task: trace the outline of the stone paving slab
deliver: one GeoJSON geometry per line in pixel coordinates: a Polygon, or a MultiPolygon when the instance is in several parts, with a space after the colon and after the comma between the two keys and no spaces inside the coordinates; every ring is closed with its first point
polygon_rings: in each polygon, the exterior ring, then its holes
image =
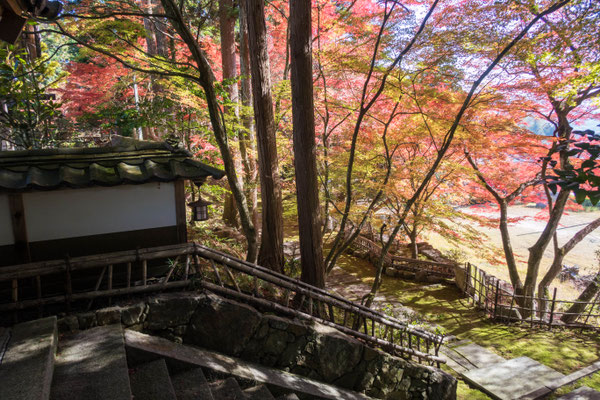
{"type": "Polygon", "coordinates": [[[53,385],[50,399],[55,400],[131,400],[132,396],[130,388],[128,369],[124,345],[123,332],[120,324],[97,327],[83,331],[61,340],[58,347],[58,354],[56,360],[53,385]]]}
{"type": "Polygon", "coordinates": [[[130,371],[130,377],[129,377],[131,389],[134,399],[171,400],[178,400],[170,378],[168,369],[164,359],[160,359],[139,366],[130,371]]]}
{"type": "Polygon", "coordinates": [[[558,398],[557,400],[600,400],[600,392],[592,389],[586,386],[582,386],[576,390],[569,393],[558,398]]]}
{"type": "Polygon", "coordinates": [[[452,350],[458,353],[465,358],[472,364],[477,368],[484,368],[491,365],[501,363],[507,360],[506,359],[487,349],[476,344],[472,343],[468,343],[460,346],[453,346],[452,350]]]}
{"type": "Polygon", "coordinates": [[[559,380],[552,382],[548,387],[553,390],[555,390],[563,386],[571,384],[576,381],[592,374],[600,370],[600,361],[597,361],[592,364],[588,366],[574,372],[566,376],[559,380]]]}
{"type": "Polygon", "coordinates": [[[561,379],[564,375],[535,361],[528,357],[521,357],[495,364],[484,368],[475,369],[461,374],[466,381],[480,389],[495,399],[504,400],[511,400],[518,399],[538,389],[547,385],[556,380],[561,379]]]}
{"type": "Polygon", "coordinates": [[[54,316],[46,318],[19,324],[13,327],[10,337],[6,337],[6,348],[0,368],[0,399],[13,400],[48,400],[54,369],[54,359],[58,339],[57,332],[57,320],[54,316]]]}

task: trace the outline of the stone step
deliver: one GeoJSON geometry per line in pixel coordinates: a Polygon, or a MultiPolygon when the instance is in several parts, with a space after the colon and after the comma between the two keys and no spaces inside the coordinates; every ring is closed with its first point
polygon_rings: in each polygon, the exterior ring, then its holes
{"type": "Polygon", "coordinates": [[[474,343],[470,343],[452,347],[452,351],[456,352],[476,368],[483,368],[506,361],[506,359],[487,349],[474,343]]]}
{"type": "Polygon", "coordinates": [[[275,400],[275,398],[267,388],[265,385],[259,385],[243,390],[245,395],[248,400],[275,400]]]}
{"type": "Polygon", "coordinates": [[[0,364],[1,366],[2,362],[5,352],[7,348],[10,337],[10,332],[11,332],[10,328],[8,328],[0,327],[0,364]]]}
{"type": "Polygon", "coordinates": [[[238,383],[235,378],[230,377],[230,378],[209,383],[209,387],[213,396],[214,400],[245,400],[247,399],[245,395],[242,391],[238,383]]]}
{"type": "Polygon", "coordinates": [[[6,347],[0,368],[0,399],[21,400],[36,400],[49,398],[54,369],[55,357],[58,338],[57,333],[57,320],[54,316],[15,325],[11,330],[8,341],[4,340],[6,347]]]}
{"type": "Polygon", "coordinates": [[[171,382],[168,369],[164,359],[160,359],[139,366],[130,371],[130,380],[131,390],[135,400],[178,400],[171,382]]]}
{"type": "Polygon", "coordinates": [[[275,400],[300,400],[296,394],[290,393],[292,394],[288,394],[277,397],[277,399],[275,400]]]}
{"type": "Polygon", "coordinates": [[[541,388],[548,390],[546,386],[552,382],[561,379],[564,375],[528,357],[520,357],[488,366],[484,368],[474,369],[461,374],[466,381],[484,392],[494,399],[505,400],[509,400],[525,398],[530,398],[531,394],[541,388]]]}
{"type": "Polygon", "coordinates": [[[366,395],[337,387],[283,371],[248,362],[218,353],[194,347],[178,344],[163,338],[156,337],[130,330],[125,330],[125,339],[129,360],[142,359],[147,361],[153,358],[165,358],[168,365],[173,362],[197,366],[226,376],[233,376],[260,384],[265,384],[271,392],[286,393],[294,392],[306,397],[329,399],[362,400],[369,399],[366,395]]]}
{"type": "Polygon", "coordinates": [[[597,391],[586,386],[583,386],[569,393],[558,398],[557,400],[600,400],[600,392],[597,391]]]}
{"type": "Polygon", "coordinates": [[[171,377],[171,381],[176,394],[177,400],[214,400],[206,379],[201,368],[193,368],[182,372],[174,373],[171,377]]]}
{"type": "Polygon", "coordinates": [[[131,394],[123,335],[121,324],[98,327],[79,332],[69,337],[63,338],[59,344],[51,393],[51,400],[71,400],[75,399],[96,400],[131,400],[131,394]]]}

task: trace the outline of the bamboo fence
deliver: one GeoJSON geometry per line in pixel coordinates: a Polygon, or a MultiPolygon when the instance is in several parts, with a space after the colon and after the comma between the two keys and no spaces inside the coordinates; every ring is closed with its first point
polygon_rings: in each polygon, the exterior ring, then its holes
{"type": "MultiPolygon", "coordinates": [[[[508,282],[501,280],[470,263],[466,263],[464,267],[455,264],[443,263],[399,257],[388,253],[384,259],[384,268],[394,268],[401,271],[424,274],[439,278],[454,279],[458,288],[468,297],[472,305],[481,310],[490,318],[499,322],[529,324],[530,327],[541,326],[551,329],[555,327],[596,330],[600,329],[600,294],[589,302],[585,302],[557,299],[557,288],[552,289],[552,297],[542,301],[536,296],[527,296],[515,294],[513,288],[508,282]],[[584,304],[584,313],[569,313],[568,309],[575,303],[584,304]],[[575,314],[577,318],[574,322],[566,323],[562,322],[561,317],[575,314]],[[541,303],[546,306],[540,307],[541,303]]],[[[364,252],[370,260],[379,260],[382,247],[359,234],[351,245],[355,248],[364,252]]]]}

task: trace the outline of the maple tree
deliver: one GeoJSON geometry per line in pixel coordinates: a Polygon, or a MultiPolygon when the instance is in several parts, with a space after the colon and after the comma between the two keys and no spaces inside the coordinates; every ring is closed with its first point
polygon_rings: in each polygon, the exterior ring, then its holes
{"type": "MultiPolygon", "coordinates": [[[[512,284],[519,295],[524,295],[531,299],[535,292],[543,252],[552,241],[555,255],[553,262],[537,288],[541,310],[545,309],[548,286],[561,270],[563,256],[588,234],[597,227],[597,221],[592,222],[560,248],[555,232],[569,200],[571,189],[580,190],[577,183],[572,181],[560,186],[548,178],[551,167],[558,176],[567,177],[581,161],[572,156],[580,153],[575,147],[582,146],[573,135],[572,122],[591,117],[590,101],[600,94],[600,83],[597,72],[599,62],[597,44],[589,40],[592,33],[590,25],[598,14],[598,5],[591,2],[575,2],[549,17],[542,19],[542,23],[536,27],[535,36],[527,37],[510,57],[505,67],[505,72],[510,80],[498,89],[511,92],[510,96],[516,100],[527,99],[524,110],[538,118],[542,117],[554,127],[551,139],[545,138],[546,150],[536,168],[537,175],[521,182],[511,193],[502,194],[495,185],[488,180],[473,158],[469,160],[480,180],[499,205],[501,213],[500,225],[507,264],[512,284]],[[545,228],[534,245],[529,250],[525,280],[519,276],[507,228],[507,205],[516,199],[525,188],[534,185],[542,185],[548,205],[549,214],[545,228]]],[[[522,7],[511,14],[511,18],[521,21],[537,13],[534,8],[522,7]]],[[[490,7],[480,11],[496,13],[497,9],[490,7]]],[[[581,202],[587,193],[582,191],[583,196],[578,196],[581,202]]]]}

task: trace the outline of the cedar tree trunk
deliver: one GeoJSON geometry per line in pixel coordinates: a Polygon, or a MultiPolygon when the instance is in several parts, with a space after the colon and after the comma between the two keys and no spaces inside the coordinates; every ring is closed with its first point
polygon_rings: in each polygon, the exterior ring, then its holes
{"type": "Polygon", "coordinates": [[[258,257],[258,263],[275,271],[282,271],[284,262],[283,249],[283,222],[282,201],[278,163],[271,85],[266,25],[264,14],[264,0],[245,0],[244,4],[247,17],[251,67],[253,99],[258,151],[259,172],[261,185],[262,215],[262,229],[261,244],[258,257]]]}
{"type": "MultiPolygon", "coordinates": [[[[219,18],[221,46],[222,72],[222,76],[223,80],[236,78],[237,72],[235,33],[235,27],[236,19],[233,14],[234,8],[233,0],[219,0],[219,18]]],[[[224,203],[223,219],[226,224],[233,227],[239,227],[237,216],[235,200],[232,193],[228,193],[224,203]]],[[[238,89],[237,84],[232,84],[225,87],[232,105],[238,102],[238,89]]],[[[224,109],[225,115],[233,111],[237,116],[238,112],[237,109],[233,110],[227,106],[224,109]]]]}
{"type": "Polygon", "coordinates": [[[313,93],[312,58],[311,44],[312,40],[311,29],[311,2],[303,0],[291,0],[289,21],[290,33],[292,99],[293,129],[294,157],[296,183],[301,262],[302,270],[301,279],[305,282],[318,287],[323,288],[325,284],[325,271],[322,248],[322,238],[319,199],[319,193],[316,159],[315,129],[313,93]]]}

